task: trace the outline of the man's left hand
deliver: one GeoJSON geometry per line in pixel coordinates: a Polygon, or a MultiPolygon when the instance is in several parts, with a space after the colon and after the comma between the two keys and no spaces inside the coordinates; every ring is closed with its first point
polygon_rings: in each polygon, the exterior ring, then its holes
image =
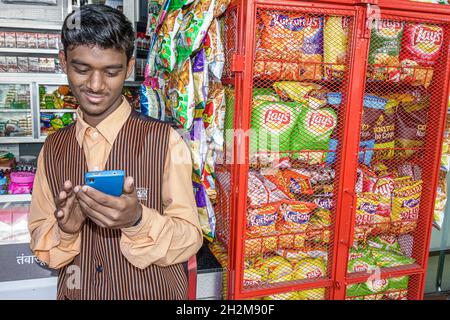
{"type": "Polygon", "coordinates": [[[116,197],[108,195],[88,186],[84,186],[78,191],[77,196],[82,211],[86,215],[94,222],[101,227],[112,229],[127,228],[135,225],[142,215],[142,206],[138,201],[133,178],[131,177],[127,177],[124,182],[123,193],[120,197],[116,197]]]}

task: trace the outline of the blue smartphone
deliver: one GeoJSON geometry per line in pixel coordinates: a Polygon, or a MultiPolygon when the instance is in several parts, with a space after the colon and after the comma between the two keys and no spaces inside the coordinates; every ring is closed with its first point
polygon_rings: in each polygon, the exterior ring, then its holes
{"type": "Polygon", "coordinates": [[[94,171],[85,173],[85,184],[97,190],[109,195],[119,197],[121,194],[122,196],[125,173],[123,170],[113,170],[109,171],[94,171]]]}

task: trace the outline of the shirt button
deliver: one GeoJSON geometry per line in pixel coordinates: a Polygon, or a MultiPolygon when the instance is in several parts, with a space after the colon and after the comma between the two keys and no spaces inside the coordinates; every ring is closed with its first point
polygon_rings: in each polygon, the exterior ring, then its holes
{"type": "Polygon", "coordinates": [[[94,132],[93,135],[92,135],[94,139],[97,139],[98,135],[98,132],[94,132]]]}
{"type": "Polygon", "coordinates": [[[103,267],[100,265],[99,264],[96,268],[96,271],[100,273],[103,272],[103,267]]]}

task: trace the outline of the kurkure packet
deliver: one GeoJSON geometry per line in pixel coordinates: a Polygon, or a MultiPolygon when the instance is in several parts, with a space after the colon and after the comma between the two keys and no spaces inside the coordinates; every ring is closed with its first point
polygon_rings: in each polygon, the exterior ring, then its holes
{"type": "Polygon", "coordinates": [[[159,65],[171,72],[174,68],[176,63],[176,36],[180,28],[182,20],[183,14],[181,9],[169,13],[166,18],[161,28],[161,40],[160,50],[156,60],[159,65]]]}

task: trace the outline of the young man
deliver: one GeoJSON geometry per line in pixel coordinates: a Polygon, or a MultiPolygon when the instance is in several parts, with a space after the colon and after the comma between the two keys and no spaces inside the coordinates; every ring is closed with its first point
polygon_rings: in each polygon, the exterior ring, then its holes
{"type": "Polygon", "coordinates": [[[167,124],[146,118],[133,111],[121,93],[125,81],[131,73],[135,62],[133,57],[134,35],[131,23],[117,10],[101,5],[87,5],[67,17],[62,30],[64,52],[60,52],[61,65],[67,75],[71,90],[80,103],[76,123],[55,133],[48,137],[40,154],[29,217],[29,228],[31,235],[31,247],[36,256],[52,268],[60,269],[58,284],[58,299],[187,299],[187,276],[182,264],[197,252],[203,242],[196,209],[191,180],[192,167],[189,150],[179,135],[167,124]],[[125,170],[126,176],[121,197],[110,196],[83,185],[85,171],[125,170]]]}

